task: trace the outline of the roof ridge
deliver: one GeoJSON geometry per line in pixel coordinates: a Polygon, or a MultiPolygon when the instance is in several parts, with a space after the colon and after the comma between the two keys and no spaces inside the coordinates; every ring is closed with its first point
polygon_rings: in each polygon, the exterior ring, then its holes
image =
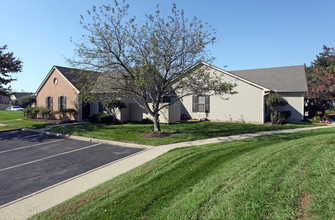
{"type": "Polygon", "coordinates": [[[261,68],[251,69],[235,70],[225,70],[228,72],[244,71],[248,71],[251,70],[249,71],[256,70],[262,70],[275,69],[280,68],[295,67],[304,67],[304,65],[290,65],[292,66],[288,66],[272,67],[261,68]]]}

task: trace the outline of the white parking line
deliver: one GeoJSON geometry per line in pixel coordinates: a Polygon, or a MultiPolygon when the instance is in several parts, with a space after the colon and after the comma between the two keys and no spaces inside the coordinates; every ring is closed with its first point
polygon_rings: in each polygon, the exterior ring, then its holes
{"type": "Polygon", "coordinates": [[[6,168],[0,169],[0,172],[11,169],[26,165],[30,164],[44,160],[48,159],[62,155],[68,154],[74,152],[86,149],[100,145],[102,144],[98,143],[96,144],[95,144],[82,148],[69,151],[57,154],[43,158],[32,161],[17,165],[6,168]]]}
{"type": "Polygon", "coordinates": [[[60,139],[56,140],[47,142],[40,143],[32,145],[30,145],[22,147],[11,149],[6,150],[2,151],[0,151],[0,154],[9,152],[19,150],[33,147],[45,144],[53,143],[63,141],[67,139],[60,139]]]}

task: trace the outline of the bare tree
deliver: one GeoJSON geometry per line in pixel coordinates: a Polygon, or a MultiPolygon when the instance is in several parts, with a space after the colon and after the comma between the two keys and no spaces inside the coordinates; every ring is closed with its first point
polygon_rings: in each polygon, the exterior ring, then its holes
{"type": "Polygon", "coordinates": [[[204,24],[195,17],[191,19],[185,18],[183,10],[177,9],[174,3],[172,8],[169,14],[163,17],[158,4],[154,14],[146,15],[144,22],[137,22],[135,17],[130,17],[128,13],[129,6],[125,1],[119,2],[115,1],[114,6],[93,7],[88,13],[88,20],[81,15],[81,23],[88,34],[83,35],[82,41],[76,42],[76,57],[69,62],[78,67],[104,72],[95,89],[95,93],[107,93],[115,98],[130,97],[153,118],[155,132],[160,132],[159,117],[160,110],[174,103],[162,103],[162,98],[179,95],[175,101],[187,95],[196,94],[220,94],[231,93],[234,85],[223,80],[222,76],[210,74],[202,65],[191,66],[201,61],[210,63],[213,59],[205,47],[215,42],[215,31],[209,24],[204,24]]]}

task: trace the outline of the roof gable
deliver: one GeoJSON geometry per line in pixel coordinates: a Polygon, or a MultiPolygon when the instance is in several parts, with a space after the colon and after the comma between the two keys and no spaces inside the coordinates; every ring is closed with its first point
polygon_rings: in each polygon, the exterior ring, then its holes
{"type": "Polygon", "coordinates": [[[97,80],[100,74],[99,72],[90,71],[78,69],[63,67],[59,66],[55,66],[61,73],[74,87],[80,91],[84,85],[88,83],[92,83],[94,84],[97,80]]]}
{"type": "Polygon", "coordinates": [[[224,70],[220,68],[214,66],[210,64],[201,61],[197,63],[196,64],[189,68],[189,70],[193,68],[194,68],[199,65],[203,65],[207,67],[211,68],[224,74],[226,74],[234,78],[243,82],[251,85],[257,88],[264,90],[271,90],[265,87],[250,81],[232,73],[224,70]]]}
{"type": "Polygon", "coordinates": [[[95,83],[97,79],[100,74],[99,72],[89,71],[71,68],[58,66],[53,66],[52,68],[43,81],[35,93],[37,95],[47,81],[55,70],[57,69],[60,74],[79,92],[85,84],[90,83],[95,83]]]}

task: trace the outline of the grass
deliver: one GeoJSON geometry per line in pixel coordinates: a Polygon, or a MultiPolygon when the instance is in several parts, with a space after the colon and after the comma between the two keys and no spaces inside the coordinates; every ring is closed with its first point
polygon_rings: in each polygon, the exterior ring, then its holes
{"type": "Polygon", "coordinates": [[[22,119],[24,118],[24,112],[22,111],[12,111],[0,110],[0,119],[1,121],[5,120],[9,120],[22,119]]]}
{"type": "Polygon", "coordinates": [[[335,128],[324,129],[281,135],[266,136],[238,141],[177,149],[171,151],[133,170],[115,178],[45,212],[39,214],[31,219],[299,219],[335,219],[335,205],[334,201],[335,187],[335,128]]]}
{"type": "Polygon", "coordinates": [[[135,143],[149,145],[157,145],[170,144],[180,142],[204,139],[218,137],[241,134],[275,130],[299,128],[303,127],[316,126],[312,124],[286,124],[282,126],[277,126],[254,124],[233,123],[213,122],[189,122],[185,123],[181,123],[168,125],[161,124],[162,131],[173,133],[169,137],[161,138],[150,138],[142,137],[141,134],[153,130],[153,125],[134,124],[114,125],[84,124],[80,124],[63,127],[54,128],[50,131],[55,132],[101,139],[135,143]]]}
{"type": "Polygon", "coordinates": [[[26,120],[22,120],[24,117],[23,111],[12,111],[0,110],[0,131],[3,130],[15,129],[20,128],[32,128],[36,129],[46,127],[44,126],[50,125],[50,123],[40,122],[30,121],[26,120]]]}

